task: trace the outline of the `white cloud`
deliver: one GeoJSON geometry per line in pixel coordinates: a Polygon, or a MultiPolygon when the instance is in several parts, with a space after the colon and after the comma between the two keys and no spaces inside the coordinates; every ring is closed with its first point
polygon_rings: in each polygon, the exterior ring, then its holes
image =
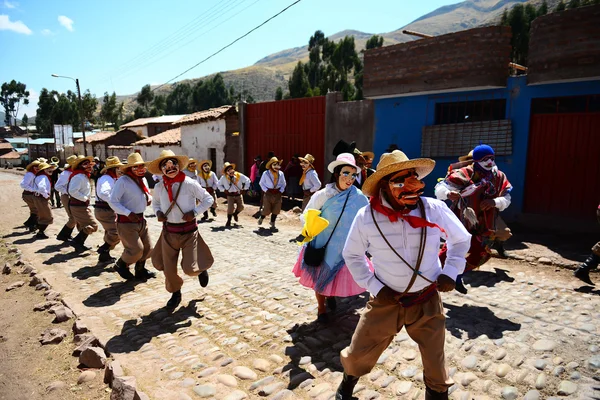
{"type": "Polygon", "coordinates": [[[8,30],[28,35],[32,34],[32,31],[21,21],[16,21],[14,22],[10,21],[10,17],[7,15],[0,15],[0,30],[8,30]]]}
{"type": "Polygon", "coordinates": [[[5,0],[4,3],[4,7],[10,9],[15,9],[18,5],[18,3],[14,2],[10,2],[7,0],[5,0]]]}
{"type": "Polygon", "coordinates": [[[49,36],[54,35],[54,31],[53,33],[50,29],[43,29],[41,32],[41,34],[45,36],[49,36]]]}
{"type": "Polygon", "coordinates": [[[61,15],[62,16],[58,16],[58,20],[60,24],[70,31],[74,31],[73,25],[74,21],[69,18],[65,16],[61,15]]]}

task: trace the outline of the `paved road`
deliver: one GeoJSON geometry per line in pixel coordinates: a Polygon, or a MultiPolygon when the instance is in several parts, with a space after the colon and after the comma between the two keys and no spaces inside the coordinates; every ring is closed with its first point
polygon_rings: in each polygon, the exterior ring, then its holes
{"type": "MultiPolygon", "coordinates": [[[[210,271],[211,280],[207,289],[200,288],[196,279],[185,277],[182,305],[172,314],[163,308],[168,298],[162,276],[149,282],[125,283],[108,267],[96,264],[97,254],[90,252],[80,255],[53,239],[65,220],[64,209],[55,210],[55,223],[47,230],[52,239],[36,241],[19,226],[28,215],[21,202],[17,176],[0,172],[0,219],[6,238],[16,244],[69,303],[129,374],[137,378],[138,386],[153,399],[177,400],[203,398],[222,399],[266,398],[273,399],[331,399],[341,379],[339,351],[348,344],[367,294],[342,300],[329,326],[316,325],[316,304],[313,292],[300,286],[291,272],[299,247],[288,240],[298,234],[299,226],[287,225],[272,236],[256,230],[256,220],[243,217],[238,228],[223,230],[224,217],[220,214],[215,221],[201,225],[200,230],[214,253],[216,263],[210,271]]],[[[451,396],[455,399],[573,399],[600,398],[600,382],[594,379],[600,367],[599,335],[600,291],[581,289],[569,276],[550,267],[494,259],[480,271],[465,279],[470,286],[469,295],[445,294],[444,301],[447,312],[447,350],[448,366],[455,381],[451,396]]],[[[403,331],[381,357],[373,372],[361,380],[356,395],[359,399],[394,398],[423,399],[422,366],[416,345],[403,331]]],[[[160,228],[155,218],[149,218],[152,239],[157,240],[160,228]]],[[[91,235],[89,242],[95,247],[101,243],[102,233],[91,235]]]]}

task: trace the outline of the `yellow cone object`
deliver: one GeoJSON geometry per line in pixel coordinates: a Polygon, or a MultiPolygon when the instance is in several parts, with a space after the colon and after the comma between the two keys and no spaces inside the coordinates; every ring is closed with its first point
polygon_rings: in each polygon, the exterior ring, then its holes
{"type": "Polygon", "coordinates": [[[302,231],[302,235],[304,236],[304,240],[298,244],[302,245],[309,242],[321,232],[328,227],[329,223],[330,222],[320,216],[321,212],[322,211],[314,209],[308,209],[305,220],[305,224],[302,231]]]}

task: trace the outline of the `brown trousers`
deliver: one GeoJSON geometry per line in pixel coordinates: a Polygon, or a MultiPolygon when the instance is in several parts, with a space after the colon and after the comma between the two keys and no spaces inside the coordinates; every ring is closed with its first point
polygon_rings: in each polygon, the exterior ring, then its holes
{"type": "Polygon", "coordinates": [[[49,199],[46,199],[42,196],[34,196],[34,202],[36,210],[37,210],[38,222],[39,225],[49,225],[53,223],[53,216],[51,208],[49,203],[49,199]]]}
{"type": "Polygon", "coordinates": [[[350,346],[341,351],[341,361],[346,374],[358,377],[369,373],[375,365],[378,359],[392,341],[395,336],[404,326],[408,334],[419,346],[424,370],[423,374],[425,383],[431,389],[438,392],[444,392],[454,383],[448,375],[445,365],[444,345],[445,341],[445,320],[443,304],[437,291],[428,301],[405,308],[397,304],[383,304],[376,298],[371,297],[353,335],[350,346]]]}
{"type": "Polygon", "coordinates": [[[218,205],[217,202],[217,200],[215,192],[213,190],[212,194],[210,191],[209,193],[213,199],[213,203],[210,208],[212,209],[216,209],[218,205]]]}
{"type": "Polygon", "coordinates": [[[244,196],[241,195],[237,196],[227,196],[227,214],[230,215],[236,213],[240,214],[243,209],[244,209],[244,204],[243,197],[244,196]],[[236,205],[235,209],[234,210],[234,205],[236,205]]]}
{"type": "Polygon", "coordinates": [[[22,194],[22,198],[23,200],[27,205],[30,211],[30,214],[36,214],[37,216],[37,209],[35,203],[35,198],[36,196],[32,194],[22,194]]]}
{"type": "Polygon", "coordinates": [[[152,247],[146,220],[143,220],[138,223],[117,223],[117,231],[122,244],[124,248],[124,250],[120,258],[128,265],[130,265],[139,261],[144,261],[148,259],[152,251],[152,247]]]}
{"type": "Polygon", "coordinates": [[[102,226],[104,230],[104,242],[110,245],[111,251],[120,241],[120,239],[117,231],[116,216],[115,212],[111,209],[107,209],[95,207],[94,212],[95,217],[102,226]]]}
{"type": "MultiPolygon", "coordinates": [[[[70,229],[76,228],[77,224],[71,213],[69,205],[69,196],[66,194],[61,194],[60,198],[68,217],[68,220],[65,225],[70,229]]],[[[78,230],[80,230],[79,228],[78,226],[78,230]]]]}
{"type": "Polygon", "coordinates": [[[93,217],[90,208],[86,206],[77,206],[69,205],[69,208],[71,215],[76,222],[77,226],[79,227],[79,231],[83,231],[85,234],[90,235],[98,230],[98,225],[96,221],[93,217]]]}
{"type": "Polygon", "coordinates": [[[280,213],[282,204],[282,196],[281,192],[276,193],[264,192],[263,204],[262,215],[267,216],[270,214],[277,215],[280,213]]]}
{"type": "Polygon", "coordinates": [[[306,192],[304,192],[304,194],[302,203],[302,207],[301,208],[303,212],[304,210],[308,204],[314,193],[306,194],[306,192]]]}
{"type": "Polygon", "coordinates": [[[180,290],[183,284],[183,279],[178,275],[177,264],[180,251],[182,255],[181,266],[184,273],[189,276],[197,276],[202,272],[208,269],[213,265],[214,259],[209,248],[202,238],[198,231],[191,232],[182,234],[178,233],[169,233],[163,228],[161,235],[152,252],[152,263],[156,269],[163,272],[165,276],[165,280],[166,290],[171,293],[180,290]]]}

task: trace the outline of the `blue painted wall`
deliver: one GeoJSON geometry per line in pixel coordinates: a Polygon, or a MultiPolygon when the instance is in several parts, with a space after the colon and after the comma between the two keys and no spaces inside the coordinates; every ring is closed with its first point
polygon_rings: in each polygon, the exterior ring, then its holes
{"type": "MultiPolygon", "coordinates": [[[[513,154],[509,156],[498,156],[496,161],[500,169],[505,172],[514,188],[512,194],[512,204],[503,214],[510,218],[522,213],[524,196],[525,177],[530,121],[531,101],[535,98],[574,96],[600,94],[600,80],[581,82],[527,86],[526,76],[508,78],[507,88],[488,90],[412,96],[375,100],[375,119],[374,150],[377,160],[391,143],[397,144],[411,158],[420,158],[422,130],[424,126],[433,125],[435,113],[435,104],[439,102],[464,101],[466,96],[471,100],[481,100],[505,98],[507,102],[506,118],[512,120],[513,136],[513,154]]],[[[436,158],[436,167],[430,176],[425,178],[427,196],[433,196],[433,189],[438,179],[445,176],[449,164],[457,161],[455,156],[451,158],[436,158]]]]}

